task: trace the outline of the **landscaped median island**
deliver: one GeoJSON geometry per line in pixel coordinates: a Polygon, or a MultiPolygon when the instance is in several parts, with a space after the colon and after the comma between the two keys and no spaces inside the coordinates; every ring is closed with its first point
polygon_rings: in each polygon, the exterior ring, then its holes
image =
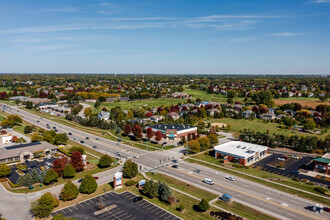
{"type": "Polygon", "coordinates": [[[325,195],[314,189],[317,187],[302,182],[298,182],[292,179],[282,176],[266,172],[256,168],[250,167],[238,166],[234,164],[228,164],[224,165],[220,163],[220,160],[212,156],[208,152],[190,156],[184,160],[191,163],[196,163],[217,170],[224,172],[262,184],[282,191],[296,195],[303,198],[318,202],[325,205],[330,205],[330,198],[324,198],[325,195]],[[297,189],[289,188],[290,187],[298,188],[297,189]]]}

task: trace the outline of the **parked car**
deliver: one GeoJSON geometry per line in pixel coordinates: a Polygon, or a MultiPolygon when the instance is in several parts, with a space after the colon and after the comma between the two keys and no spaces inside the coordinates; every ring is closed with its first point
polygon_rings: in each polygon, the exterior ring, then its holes
{"type": "Polygon", "coordinates": [[[283,161],[285,161],[285,159],[281,157],[278,157],[278,160],[283,161]]]}
{"type": "Polygon", "coordinates": [[[96,138],[96,140],[99,140],[99,138],[96,138]]]}
{"type": "Polygon", "coordinates": [[[194,172],[199,173],[201,173],[201,170],[197,169],[195,170],[194,171],[194,172]]]}
{"type": "Polygon", "coordinates": [[[83,180],[83,178],[82,178],[78,180],[78,183],[81,183],[83,180]]]}
{"type": "Polygon", "coordinates": [[[174,163],[178,163],[178,160],[175,159],[171,161],[174,163]]]}
{"type": "Polygon", "coordinates": [[[137,155],[133,155],[133,159],[134,158],[138,159],[140,157],[137,155]]]}
{"type": "Polygon", "coordinates": [[[94,149],[98,149],[98,148],[95,144],[93,147],[94,149]]]}
{"type": "Polygon", "coordinates": [[[296,170],[293,170],[290,172],[296,175],[300,175],[300,172],[296,170]]]}
{"type": "Polygon", "coordinates": [[[300,157],[296,156],[292,156],[293,159],[300,159],[300,157]]]}
{"type": "Polygon", "coordinates": [[[172,165],[173,168],[178,168],[178,165],[172,165]]]}
{"type": "Polygon", "coordinates": [[[202,181],[205,183],[212,185],[214,184],[214,181],[210,179],[206,178],[202,181]]]}
{"type": "Polygon", "coordinates": [[[55,125],[53,128],[54,129],[56,129],[55,125]]]}
{"type": "Polygon", "coordinates": [[[48,161],[44,163],[46,164],[46,165],[50,167],[51,166],[51,162],[48,161]]]}
{"type": "Polygon", "coordinates": [[[41,121],[37,120],[38,123],[41,121]]]}
{"type": "Polygon", "coordinates": [[[56,129],[53,131],[58,132],[58,130],[56,129]]]}
{"type": "Polygon", "coordinates": [[[28,165],[30,164],[30,161],[26,160],[25,159],[25,164],[28,165]]]}
{"type": "Polygon", "coordinates": [[[289,158],[287,156],[283,156],[281,157],[285,159],[285,160],[289,158]]]}
{"type": "Polygon", "coordinates": [[[234,181],[235,179],[235,177],[230,176],[226,176],[226,179],[229,180],[234,181]]]}
{"type": "Polygon", "coordinates": [[[97,180],[100,178],[95,176],[94,179],[97,180]]]}
{"type": "Polygon", "coordinates": [[[139,196],[137,198],[136,196],[133,200],[133,202],[137,202],[143,200],[143,197],[139,196]]]}
{"type": "Polygon", "coordinates": [[[330,212],[330,208],[328,207],[323,207],[323,211],[328,212],[330,212]]]}

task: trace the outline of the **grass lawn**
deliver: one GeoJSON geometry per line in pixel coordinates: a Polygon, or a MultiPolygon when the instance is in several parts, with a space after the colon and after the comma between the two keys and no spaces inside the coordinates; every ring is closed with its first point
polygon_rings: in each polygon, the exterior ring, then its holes
{"type": "Polygon", "coordinates": [[[193,196],[197,197],[201,199],[206,199],[204,200],[210,201],[216,198],[218,195],[212,193],[207,191],[204,191],[199,188],[188,184],[176,179],[163,174],[155,173],[155,175],[152,174],[154,173],[146,173],[147,176],[152,179],[156,181],[163,181],[170,186],[177,189],[187,193],[193,196]]]}
{"type": "Polygon", "coordinates": [[[104,107],[110,109],[114,107],[119,106],[122,108],[120,109],[136,109],[140,107],[149,107],[153,108],[158,107],[165,105],[169,106],[178,104],[179,103],[186,103],[186,100],[182,99],[161,98],[160,98],[156,99],[150,99],[142,100],[128,101],[116,102],[106,103],[102,103],[101,106],[95,111],[99,111],[104,107]]]}
{"type": "Polygon", "coordinates": [[[214,158],[214,157],[202,154],[201,154],[190,157],[194,158],[218,165],[221,167],[217,166],[190,159],[186,159],[187,162],[196,163],[205,166],[234,175],[240,177],[271,187],[276,189],[296,195],[300,196],[300,197],[312,200],[326,205],[330,205],[330,200],[316,195],[323,195],[315,190],[314,191],[315,186],[313,186],[299,182],[297,182],[291,179],[254,168],[248,168],[250,169],[242,168],[235,168],[233,167],[229,169],[225,169],[223,165],[220,164],[219,159],[214,158]],[[283,181],[273,181],[280,183],[306,191],[316,194],[314,195],[289,188],[284,187],[275,183],[245,175],[246,174],[262,178],[279,178],[283,181]],[[237,171],[242,172],[243,174],[236,172],[237,171]]]}
{"type": "Polygon", "coordinates": [[[277,218],[270,216],[251,208],[242,204],[238,203],[234,201],[229,204],[228,203],[221,200],[217,200],[214,204],[222,208],[235,213],[247,219],[252,220],[273,220],[277,219],[277,218]]]}
{"type": "Polygon", "coordinates": [[[262,132],[266,132],[268,129],[270,134],[282,134],[286,136],[290,135],[289,134],[294,135],[315,136],[325,138],[330,132],[328,132],[322,135],[320,134],[311,134],[307,132],[294,132],[290,130],[286,129],[283,129],[279,128],[279,124],[277,123],[270,123],[272,122],[266,123],[262,121],[264,120],[256,119],[252,120],[244,119],[235,119],[229,118],[215,119],[213,118],[209,120],[212,123],[221,123],[230,124],[231,126],[231,131],[238,132],[241,130],[247,129],[251,129],[257,132],[257,131],[262,132]]]}

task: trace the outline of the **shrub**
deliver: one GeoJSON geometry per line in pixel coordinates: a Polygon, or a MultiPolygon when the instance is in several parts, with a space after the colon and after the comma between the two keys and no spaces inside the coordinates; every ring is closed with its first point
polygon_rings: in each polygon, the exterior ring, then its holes
{"type": "Polygon", "coordinates": [[[52,183],[57,181],[58,179],[58,175],[53,169],[49,169],[44,177],[43,182],[46,185],[48,185],[52,183]]]}
{"type": "Polygon", "coordinates": [[[79,190],[80,192],[86,194],[90,194],[96,191],[97,187],[97,183],[94,178],[94,177],[88,174],[87,174],[82,181],[81,186],[80,184],[79,190]]]}
{"type": "Polygon", "coordinates": [[[69,201],[74,199],[78,196],[79,192],[79,190],[77,186],[70,181],[66,183],[60,194],[60,196],[61,200],[65,201],[69,201]]]}
{"type": "Polygon", "coordinates": [[[177,210],[182,212],[184,210],[184,206],[185,205],[181,204],[177,207],[177,210]]]}
{"type": "Polygon", "coordinates": [[[302,179],[301,181],[302,183],[306,183],[310,181],[307,179],[302,179]]]}
{"type": "Polygon", "coordinates": [[[243,168],[243,165],[237,164],[232,164],[233,167],[238,168],[243,168]]]}
{"type": "Polygon", "coordinates": [[[160,183],[159,181],[158,185],[158,189],[159,199],[162,201],[167,202],[169,201],[169,197],[172,195],[172,191],[169,186],[165,184],[165,182],[160,183]]]}
{"type": "Polygon", "coordinates": [[[291,179],[298,182],[300,182],[300,179],[296,177],[295,177],[291,179]]]}
{"type": "Polygon", "coordinates": [[[75,218],[67,217],[63,216],[63,214],[60,214],[53,216],[51,220],[75,220],[75,218]]]}
{"type": "Polygon", "coordinates": [[[0,164],[0,178],[5,177],[11,174],[11,169],[8,165],[4,164],[0,164]]]}
{"type": "Polygon", "coordinates": [[[129,180],[125,182],[126,187],[127,186],[131,186],[137,184],[137,181],[133,180],[129,180]]]}
{"type": "Polygon", "coordinates": [[[315,189],[315,190],[323,194],[327,194],[328,192],[328,190],[324,188],[320,187],[317,187],[313,189],[315,189]]]}
{"type": "Polygon", "coordinates": [[[71,178],[75,177],[76,173],[75,168],[70,164],[69,164],[65,166],[63,173],[63,178],[71,178]]]}
{"type": "Polygon", "coordinates": [[[71,155],[71,159],[70,164],[74,167],[76,172],[79,172],[84,170],[84,166],[83,162],[82,155],[79,151],[73,151],[71,155]]]}
{"type": "Polygon", "coordinates": [[[210,206],[206,200],[204,199],[202,199],[198,205],[198,209],[202,212],[203,212],[207,211],[210,207],[210,206]]]}
{"type": "Polygon", "coordinates": [[[106,155],[101,156],[100,160],[99,158],[99,162],[98,166],[102,168],[110,167],[112,163],[112,158],[108,155],[104,154],[106,155]]]}

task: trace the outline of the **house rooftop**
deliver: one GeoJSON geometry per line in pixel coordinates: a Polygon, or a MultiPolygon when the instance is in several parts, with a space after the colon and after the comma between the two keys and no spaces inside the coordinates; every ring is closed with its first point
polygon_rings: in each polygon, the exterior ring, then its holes
{"type": "Polygon", "coordinates": [[[162,130],[164,131],[168,129],[174,129],[178,131],[194,128],[198,128],[197,127],[189,125],[185,125],[173,124],[160,124],[156,125],[151,125],[147,126],[150,127],[154,129],[162,130]]]}

